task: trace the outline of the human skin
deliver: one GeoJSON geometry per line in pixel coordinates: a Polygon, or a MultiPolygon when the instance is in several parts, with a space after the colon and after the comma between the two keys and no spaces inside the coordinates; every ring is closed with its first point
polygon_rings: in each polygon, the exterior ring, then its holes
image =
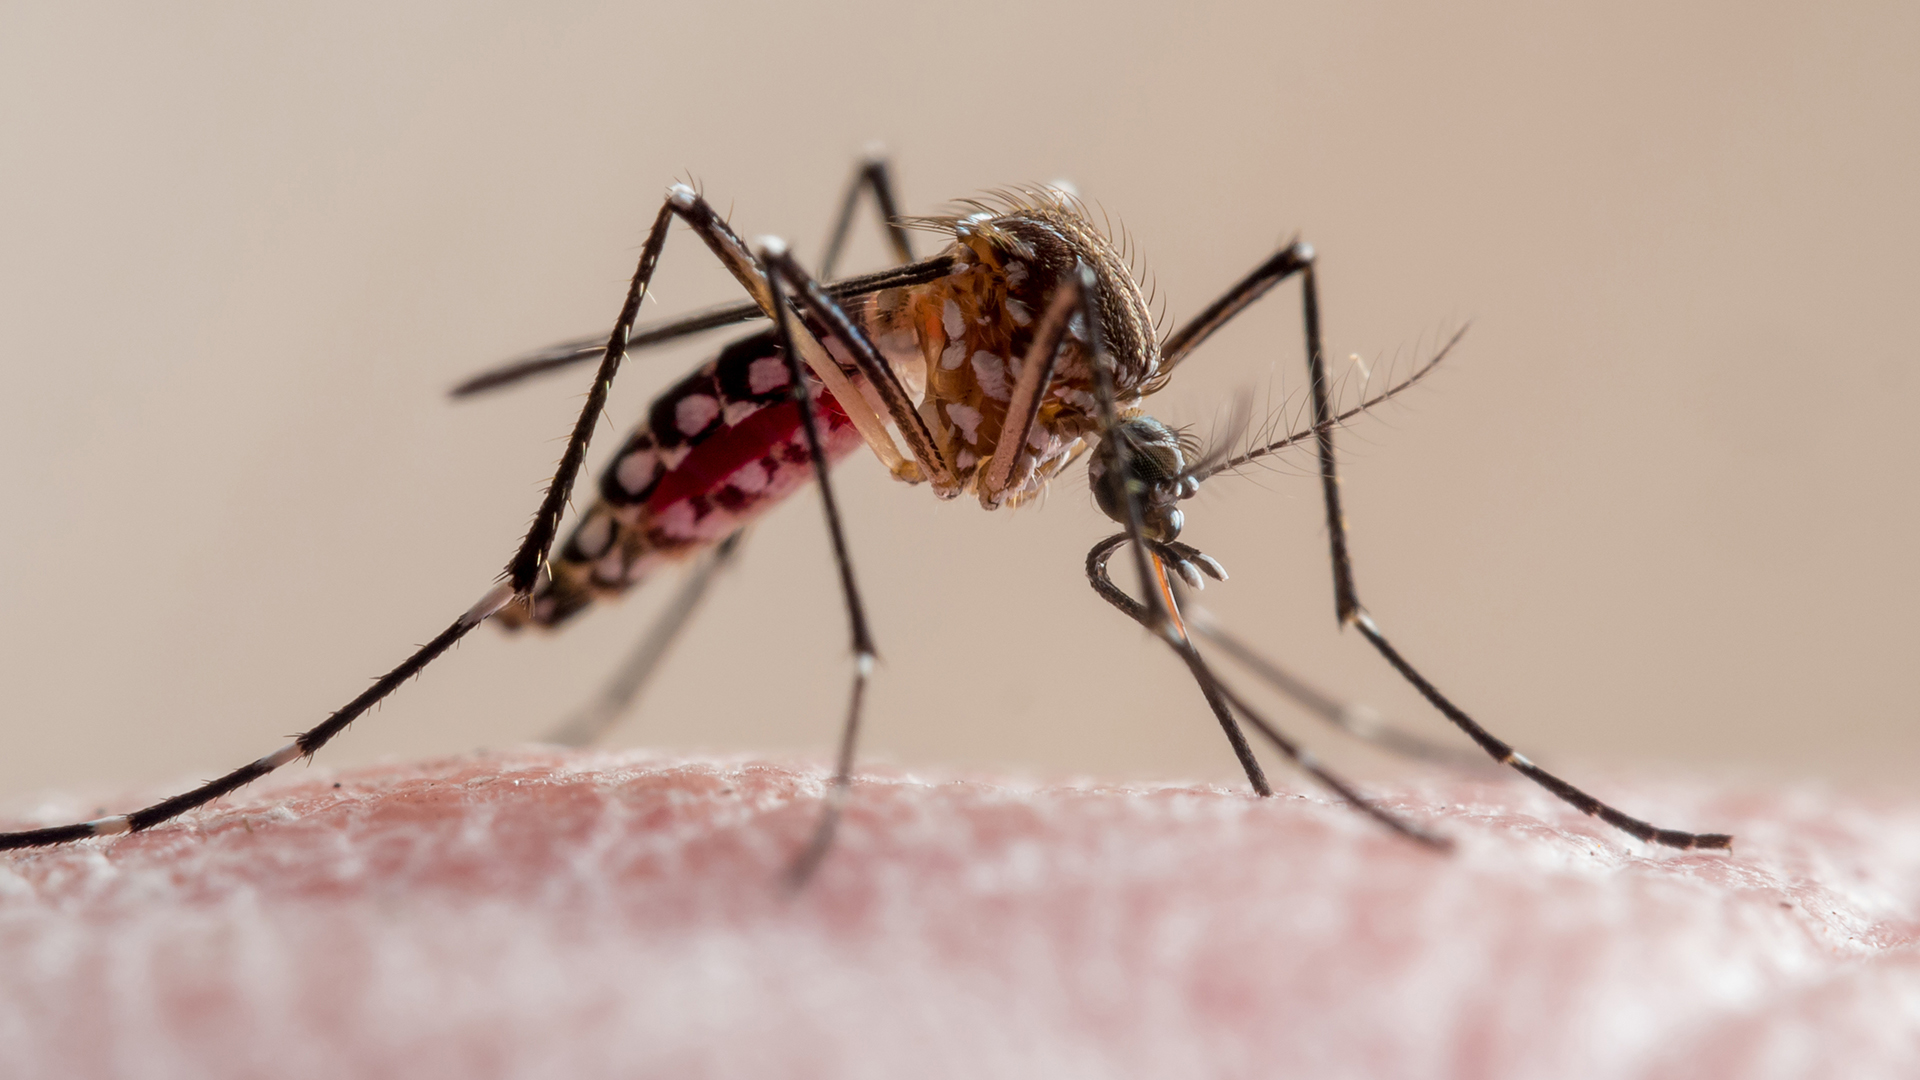
{"type": "MultiPolygon", "coordinates": [[[[1387,805],[1453,838],[1451,854],[1423,850],[1306,787],[1265,800],[1217,787],[1060,785],[863,772],[831,855],[804,890],[788,891],[781,875],[810,833],[825,779],[817,768],[739,760],[529,750],[332,773],[319,770],[261,786],[149,832],[0,857],[0,1076],[1520,1077],[1897,1076],[1920,1057],[1920,805],[1823,791],[1606,781],[1609,795],[1659,821],[1736,833],[1732,854],[1649,849],[1519,783],[1445,780],[1386,797],[1387,805]]],[[[47,805],[35,818],[93,807],[47,805]]]]}

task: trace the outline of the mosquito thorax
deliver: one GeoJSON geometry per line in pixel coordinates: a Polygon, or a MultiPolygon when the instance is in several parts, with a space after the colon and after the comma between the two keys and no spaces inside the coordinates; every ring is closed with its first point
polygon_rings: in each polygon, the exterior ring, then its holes
{"type": "Polygon", "coordinates": [[[1121,477],[1129,479],[1140,498],[1143,534],[1149,539],[1170,542],[1179,536],[1184,516],[1175,503],[1197,492],[1198,482],[1185,474],[1186,462],[1177,431],[1150,417],[1142,416],[1124,419],[1102,438],[1089,459],[1089,483],[1099,509],[1124,526],[1127,521],[1127,501],[1121,477]]]}
{"type": "Polygon", "coordinates": [[[1018,504],[1036,496],[1100,428],[1086,325],[1075,315],[1025,446],[1004,492],[988,492],[982,480],[1007,422],[1008,405],[1042,316],[1060,285],[1084,265],[1094,269],[1100,338],[1112,365],[1116,403],[1123,413],[1135,408],[1160,376],[1159,346],[1147,301],[1127,261],[1104,230],[1075,198],[1053,187],[1008,191],[964,204],[968,213],[916,220],[915,224],[950,235],[951,273],[935,281],[876,294],[862,312],[869,332],[898,369],[911,365],[926,376],[921,413],[942,450],[955,465],[964,490],[979,494],[988,508],[1018,504]]]}

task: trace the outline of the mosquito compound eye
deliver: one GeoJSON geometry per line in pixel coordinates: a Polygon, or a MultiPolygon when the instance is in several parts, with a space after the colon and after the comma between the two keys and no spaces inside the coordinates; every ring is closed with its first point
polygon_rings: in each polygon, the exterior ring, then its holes
{"type": "Polygon", "coordinates": [[[1181,475],[1186,466],[1176,433],[1161,422],[1145,416],[1124,421],[1102,439],[1089,465],[1089,475],[1097,506],[1112,519],[1123,524],[1127,521],[1127,504],[1121,476],[1131,481],[1140,498],[1143,529],[1148,538],[1167,542],[1178,536],[1184,517],[1172,504],[1185,496],[1192,479],[1181,475]]]}

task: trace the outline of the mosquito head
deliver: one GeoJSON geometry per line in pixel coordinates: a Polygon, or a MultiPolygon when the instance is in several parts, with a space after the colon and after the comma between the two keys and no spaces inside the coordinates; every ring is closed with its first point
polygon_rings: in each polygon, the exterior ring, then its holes
{"type": "Polygon", "coordinates": [[[1125,419],[1103,436],[1089,460],[1089,480],[1098,507],[1122,526],[1127,521],[1127,500],[1121,477],[1128,477],[1141,498],[1143,535],[1152,540],[1170,542],[1179,536],[1184,516],[1175,504],[1197,492],[1199,482],[1190,475],[1180,435],[1175,430],[1148,416],[1125,419]]]}

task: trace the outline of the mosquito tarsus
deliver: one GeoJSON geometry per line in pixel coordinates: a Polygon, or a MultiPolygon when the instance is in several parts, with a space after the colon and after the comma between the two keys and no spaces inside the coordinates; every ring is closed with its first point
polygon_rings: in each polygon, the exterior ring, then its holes
{"type": "MultiPolygon", "coordinates": [[[[834,772],[813,837],[790,867],[789,881],[804,883],[829,850],[851,783],[865,691],[877,655],[828,467],[864,444],[896,478],[950,499],[970,493],[988,510],[1029,501],[1071,462],[1085,456],[1096,505],[1122,528],[1089,551],[1085,571],[1095,593],[1164,642],[1188,668],[1257,794],[1273,792],[1240,722],[1344,801],[1415,842],[1445,848],[1447,840],[1373,802],[1318,762],[1221,679],[1195,643],[1209,640],[1317,715],[1344,726],[1350,711],[1273,667],[1206,619],[1184,617],[1176,583],[1226,578],[1219,563],[1182,539],[1183,503],[1208,479],[1297,446],[1312,446],[1323,493],[1337,621],[1357,632],[1494,762],[1514,769],[1580,810],[1644,841],[1676,848],[1730,848],[1731,836],[1660,828],[1616,810],[1532,763],[1461,710],[1392,645],[1359,599],[1336,472],[1334,433],[1349,420],[1419,382],[1448,354],[1458,334],[1400,382],[1346,410],[1335,412],[1322,340],[1314,250],[1290,241],[1163,340],[1134,273],[1075,196],[1058,187],[1013,188],[962,203],[958,213],[926,219],[900,216],[885,161],[870,157],[849,184],[817,277],[774,237],[749,246],[692,186],[672,186],[651,225],[611,334],[563,343],[469,379],[454,390],[459,397],[578,364],[598,363],[585,402],[528,531],[494,587],[429,642],[321,723],[280,749],[190,791],[137,811],[81,823],[0,834],[0,849],[40,846],[149,829],[313,753],[482,623],[556,626],[595,600],[625,592],[663,562],[704,558],[606,693],[557,732],[558,741],[580,745],[598,738],[633,698],[758,514],[811,479],[818,489],[848,619],[853,668],[834,772]],[[1235,453],[1198,454],[1174,429],[1144,414],[1143,401],[1216,331],[1289,278],[1300,281],[1312,421],[1306,428],[1235,453]],[[601,477],[598,496],[555,555],[560,526],[612,385],[629,351],[765,317],[772,327],[740,340],[659,397],[601,477]],[[674,221],[696,233],[751,299],[657,325],[635,327],[674,221]],[[897,266],[877,273],[833,279],[861,195],[875,202],[897,266]],[[1140,599],[1113,582],[1108,563],[1124,547],[1142,585],[1140,599]],[[939,255],[915,258],[912,228],[947,238],[939,255]]],[[[1447,752],[1395,732],[1383,745],[1424,755],[1447,752]]]]}

